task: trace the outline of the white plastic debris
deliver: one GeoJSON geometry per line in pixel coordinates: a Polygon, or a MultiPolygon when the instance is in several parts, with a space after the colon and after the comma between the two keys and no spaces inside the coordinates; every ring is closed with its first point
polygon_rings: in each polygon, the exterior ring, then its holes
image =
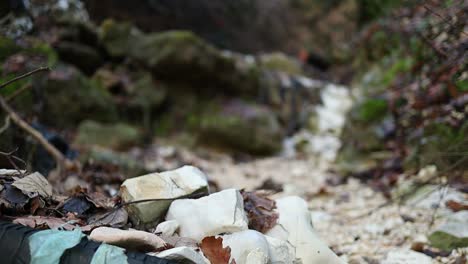
{"type": "Polygon", "coordinates": [[[161,219],[168,208],[173,199],[181,198],[196,194],[208,194],[208,183],[205,174],[195,167],[191,166],[184,166],[175,170],[158,173],[154,173],[126,180],[121,187],[122,198],[124,202],[130,202],[139,200],[154,199],[162,199],[157,201],[152,201],[141,203],[135,203],[128,206],[129,216],[133,223],[137,225],[148,223],[152,223],[161,219]]]}
{"type": "Polygon", "coordinates": [[[204,237],[216,235],[223,233],[229,233],[241,231],[248,229],[248,221],[244,211],[243,199],[239,191],[232,189],[228,189],[198,199],[183,199],[174,201],[171,205],[166,216],[166,220],[176,220],[180,223],[179,232],[180,237],[186,237],[201,241],[204,237]]]}
{"type": "Polygon", "coordinates": [[[270,256],[269,251],[269,246],[267,241],[264,235],[256,231],[252,230],[247,230],[238,232],[222,236],[223,240],[223,248],[229,246],[231,250],[231,255],[230,262],[234,261],[239,264],[264,264],[269,263],[270,256]]]}
{"type": "Polygon", "coordinates": [[[296,258],[301,259],[303,263],[317,264],[322,263],[329,263],[331,264],[344,262],[332,251],[328,247],[318,236],[314,230],[311,223],[311,217],[307,207],[307,203],[299,197],[295,196],[288,196],[290,197],[281,198],[276,200],[277,209],[279,214],[278,224],[265,235],[280,239],[286,240],[294,246],[296,250],[296,258]]]}
{"type": "Polygon", "coordinates": [[[158,233],[160,233],[165,236],[172,236],[178,230],[179,226],[179,224],[177,220],[168,220],[170,221],[165,221],[157,225],[155,232],[158,233]]]}
{"type": "Polygon", "coordinates": [[[184,247],[178,247],[163,251],[155,255],[158,256],[156,257],[172,260],[189,260],[197,264],[209,264],[210,262],[203,256],[202,255],[191,248],[183,246],[184,247]]]}

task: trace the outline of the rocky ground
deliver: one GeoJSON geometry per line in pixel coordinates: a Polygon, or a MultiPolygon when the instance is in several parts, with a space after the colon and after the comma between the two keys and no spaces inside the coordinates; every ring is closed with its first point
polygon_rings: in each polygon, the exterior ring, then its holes
{"type": "MultiPolygon", "coordinates": [[[[16,125],[19,121],[1,111],[0,168],[16,169],[0,171],[0,201],[2,217],[34,228],[79,227],[97,241],[107,241],[101,230],[146,238],[153,243],[150,252],[163,256],[167,245],[176,246],[149,232],[175,233],[181,223],[180,235],[197,241],[189,253],[200,259],[199,248],[203,248],[202,238],[222,235],[237,257],[242,252],[264,262],[279,256],[266,256],[271,251],[280,255],[289,263],[298,255],[319,258],[298,242],[307,234],[319,248],[324,248],[321,241],[315,239],[315,231],[342,260],[351,263],[466,263],[468,169],[466,159],[468,124],[468,94],[466,60],[466,18],[468,3],[404,6],[393,14],[374,14],[383,19],[360,26],[358,1],[346,0],[331,6],[330,13],[298,0],[299,12],[307,26],[297,32],[312,43],[321,38],[324,58],[295,47],[291,53],[269,52],[271,48],[292,47],[280,32],[272,32],[276,44],[267,49],[252,36],[230,35],[239,41],[248,40],[243,51],[224,45],[196,27],[169,31],[165,28],[149,28],[147,24],[155,14],[123,21],[119,15],[127,6],[116,6],[101,14],[98,7],[91,4],[92,21],[82,1],[52,1],[46,9],[34,1],[29,5],[14,9],[0,21],[0,84],[26,72],[46,65],[52,69],[0,88],[0,98],[52,145],[72,164],[58,176],[54,168],[58,160],[51,157],[44,148],[16,125]],[[289,221],[289,231],[298,237],[285,237],[268,231],[276,221],[289,221]],[[224,204],[209,214],[209,204],[218,199],[234,206],[225,210],[224,204]],[[276,203],[255,194],[231,190],[265,190],[276,203]],[[199,213],[200,223],[189,223],[185,208],[199,213]],[[280,240],[267,241],[275,250],[265,249],[265,237],[252,228],[280,240]],[[237,243],[244,238],[256,238],[260,244],[237,243]],[[249,215],[253,211],[267,219],[263,223],[249,215]],[[156,227],[157,222],[174,218],[182,223],[169,222],[156,227]],[[119,214],[116,220],[105,219],[108,212],[119,214]],[[161,199],[146,207],[145,198],[161,199]],[[297,227],[289,216],[299,212],[297,227]],[[262,203],[246,208],[250,198],[262,203]],[[287,242],[295,245],[298,252],[291,254],[287,242]],[[147,179],[158,191],[145,189],[147,179]],[[170,172],[185,165],[194,165],[203,173],[192,167],[170,172]],[[442,22],[439,17],[450,17],[454,23],[442,22]],[[204,172],[208,177],[212,192],[208,192],[204,172]],[[280,200],[297,195],[302,199],[280,200]],[[307,25],[319,21],[315,30],[307,25]],[[242,197],[246,207],[239,211],[242,197]],[[258,254],[258,244],[266,250],[258,254]],[[309,215],[316,231],[310,228],[309,215]],[[324,13],[316,19],[315,12],[324,13]]],[[[326,255],[338,263],[336,256],[325,247],[326,255]]],[[[285,14],[280,5],[271,10],[285,14]]]]}
{"type": "Polygon", "coordinates": [[[355,179],[350,179],[344,183],[336,184],[336,174],[326,171],[329,165],[314,158],[293,158],[275,157],[243,163],[235,163],[227,158],[216,161],[198,160],[198,163],[221,188],[245,188],[249,190],[260,188],[270,189],[274,193],[273,197],[282,197],[290,195],[299,195],[308,201],[314,227],[322,238],[329,244],[331,248],[345,260],[352,263],[463,263],[466,251],[461,249],[433,259],[426,255],[410,250],[420,243],[428,243],[427,237],[435,226],[440,225],[444,218],[453,213],[445,207],[444,202],[451,199],[452,195],[444,194],[447,190],[437,191],[417,202],[398,204],[398,202],[392,203],[381,193],[374,191],[367,185],[355,179]],[[433,205],[441,205],[440,209],[435,209],[433,205]]]}

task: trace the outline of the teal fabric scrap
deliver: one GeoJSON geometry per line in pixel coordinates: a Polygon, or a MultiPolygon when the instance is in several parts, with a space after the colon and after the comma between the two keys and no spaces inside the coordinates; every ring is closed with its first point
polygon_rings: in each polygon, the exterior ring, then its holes
{"type": "Polygon", "coordinates": [[[31,264],[60,264],[60,259],[65,250],[72,248],[78,244],[85,235],[78,229],[71,231],[52,230],[48,230],[40,231],[35,233],[29,237],[29,245],[31,257],[31,264]]]}
{"type": "Polygon", "coordinates": [[[91,264],[128,264],[127,257],[124,249],[119,247],[110,245],[104,243],[99,246],[92,258],[91,264]]]}

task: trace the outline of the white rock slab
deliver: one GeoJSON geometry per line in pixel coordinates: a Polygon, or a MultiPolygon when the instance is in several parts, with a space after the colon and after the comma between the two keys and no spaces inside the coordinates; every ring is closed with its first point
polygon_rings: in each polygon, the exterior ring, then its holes
{"type": "Polygon", "coordinates": [[[298,258],[304,263],[313,264],[328,263],[332,264],[337,263],[344,263],[334,252],[330,250],[326,244],[321,240],[314,230],[311,223],[311,217],[307,207],[307,203],[299,197],[295,196],[281,198],[276,200],[277,209],[279,213],[278,225],[269,231],[266,235],[283,240],[286,240],[294,246],[296,250],[296,258],[298,258]]]}
{"type": "Polygon", "coordinates": [[[197,168],[192,166],[184,166],[175,170],[158,173],[153,173],[126,180],[121,186],[120,190],[122,198],[124,202],[130,202],[138,200],[153,199],[161,199],[163,200],[132,204],[127,207],[131,221],[137,226],[141,224],[152,223],[161,219],[171,203],[173,199],[183,198],[195,194],[208,194],[208,184],[206,175],[197,168]]]}
{"type": "Polygon", "coordinates": [[[221,236],[223,239],[223,248],[229,246],[231,250],[231,255],[230,262],[234,259],[236,264],[264,264],[269,263],[270,256],[269,249],[269,245],[267,240],[264,235],[257,231],[253,230],[247,230],[243,231],[221,236]]]}
{"type": "Polygon", "coordinates": [[[203,256],[199,253],[194,250],[194,249],[187,247],[183,246],[185,247],[178,247],[163,251],[155,255],[156,256],[164,259],[175,260],[189,260],[196,264],[210,264],[209,260],[208,260],[203,256]]]}
{"type": "Polygon", "coordinates": [[[270,258],[270,262],[272,263],[279,264],[288,264],[295,263],[295,254],[294,249],[292,245],[286,241],[271,237],[267,236],[265,236],[266,239],[269,245],[270,258]]]}
{"type": "Polygon", "coordinates": [[[171,204],[166,216],[166,220],[176,220],[180,223],[179,232],[180,237],[186,237],[201,241],[204,237],[216,235],[223,233],[231,233],[246,230],[248,229],[248,221],[244,211],[243,199],[239,191],[232,189],[228,189],[197,199],[184,199],[176,200],[171,204]]]}
{"type": "Polygon", "coordinates": [[[432,263],[432,259],[428,256],[421,253],[417,252],[407,249],[398,249],[396,250],[390,251],[387,255],[386,259],[382,261],[382,264],[430,264],[432,263]]]}
{"type": "Polygon", "coordinates": [[[166,246],[166,242],[158,236],[154,234],[147,232],[136,230],[123,230],[115,228],[107,227],[100,227],[93,230],[90,235],[90,239],[95,241],[102,242],[113,245],[129,249],[149,251],[155,251],[166,246]]]}

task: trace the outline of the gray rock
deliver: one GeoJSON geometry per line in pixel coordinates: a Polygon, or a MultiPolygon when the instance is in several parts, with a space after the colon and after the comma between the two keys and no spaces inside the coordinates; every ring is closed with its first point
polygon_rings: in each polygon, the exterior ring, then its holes
{"type": "MultiPolygon", "coordinates": [[[[413,191],[411,195],[406,202],[409,205],[421,208],[430,209],[436,208],[437,206],[445,207],[445,203],[450,200],[461,202],[466,199],[464,194],[452,188],[448,187],[442,187],[438,185],[425,185],[413,191]]],[[[404,182],[399,191],[402,195],[406,192],[411,191],[414,186],[411,185],[411,183],[407,183],[411,186],[406,186],[404,182]]]]}
{"type": "Polygon", "coordinates": [[[438,227],[430,234],[428,238],[431,244],[432,245],[438,248],[449,251],[453,249],[458,248],[468,247],[468,211],[460,211],[448,217],[444,223],[438,227]]]}
{"type": "Polygon", "coordinates": [[[153,199],[161,199],[159,200],[130,204],[127,207],[131,221],[137,226],[144,224],[150,224],[161,220],[173,200],[189,197],[192,195],[204,195],[208,193],[208,183],[205,174],[197,168],[190,166],[185,166],[175,170],[149,174],[126,180],[121,186],[120,190],[123,201],[127,203],[140,200],[153,199]]]}
{"type": "Polygon", "coordinates": [[[268,109],[259,105],[251,104],[237,100],[221,103],[219,109],[209,109],[201,116],[200,129],[199,128],[200,139],[203,143],[224,147],[247,153],[262,155],[278,152],[281,148],[283,132],[281,127],[274,113],[268,109]]]}

